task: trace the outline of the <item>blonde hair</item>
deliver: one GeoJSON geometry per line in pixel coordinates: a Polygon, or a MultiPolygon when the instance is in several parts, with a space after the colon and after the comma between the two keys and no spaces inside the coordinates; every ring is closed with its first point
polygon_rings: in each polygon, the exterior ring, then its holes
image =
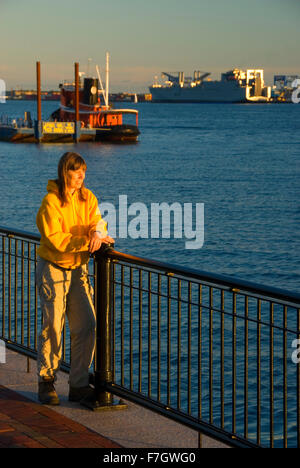
{"type": "MultiPolygon", "coordinates": [[[[58,186],[58,190],[59,198],[63,206],[68,202],[67,195],[67,174],[69,170],[75,171],[81,168],[85,170],[87,168],[85,160],[77,153],[73,152],[65,152],[61,158],[58,164],[58,178],[56,182],[58,186]]],[[[79,191],[79,199],[82,201],[86,201],[85,194],[85,188],[83,183],[79,191]]]]}

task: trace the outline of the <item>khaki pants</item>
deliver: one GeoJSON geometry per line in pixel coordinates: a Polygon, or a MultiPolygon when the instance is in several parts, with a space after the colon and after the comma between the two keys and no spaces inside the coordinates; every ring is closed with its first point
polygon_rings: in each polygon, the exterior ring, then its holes
{"type": "Polygon", "coordinates": [[[39,381],[46,377],[54,377],[59,368],[62,356],[62,331],[65,321],[65,314],[68,318],[71,340],[71,366],[69,382],[71,387],[82,387],[88,385],[88,372],[93,359],[95,344],[95,334],[96,322],[91,287],[89,282],[87,264],[72,270],[66,270],[38,257],[36,280],[39,293],[42,313],[42,329],[39,336],[37,365],[39,381]]]}

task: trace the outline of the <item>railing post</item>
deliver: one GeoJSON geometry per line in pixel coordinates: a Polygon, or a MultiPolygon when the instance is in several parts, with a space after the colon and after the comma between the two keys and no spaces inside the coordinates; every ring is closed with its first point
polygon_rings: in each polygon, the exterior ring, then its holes
{"type": "Polygon", "coordinates": [[[121,400],[115,401],[112,393],[107,390],[107,384],[111,384],[113,380],[112,370],[112,366],[111,330],[112,326],[111,319],[111,286],[110,282],[111,272],[111,259],[105,254],[112,247],[109,245],[103,245],[95,255],[96,269],[96,314],[97,320],[96,343],[96,358],[95,379],[96,401],[94,405],[87,405],[91,410],[116,409],[126,409],[127,405],[121,400]]]}

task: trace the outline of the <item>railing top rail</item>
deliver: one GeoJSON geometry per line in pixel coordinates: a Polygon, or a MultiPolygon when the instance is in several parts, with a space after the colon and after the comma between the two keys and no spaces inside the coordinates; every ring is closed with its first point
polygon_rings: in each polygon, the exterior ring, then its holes
{"type": "Polygon", "coordinates": [[[42,237],[38,234],[32,233],[29,232],[16,229],[12,229],[2,226],[0,226],[0,235],[4,234],[8,237],[16,237],[25,238],[23,239],[39,242],[41,238],[42,237]]]}
{"type": "MultiPolygon", "coordinates": [[[[158,261],[131,255],[110,249],[105,252],[112,260],[118,261],[122,261],[129,264],[133,264],[147,268],[152,268],[158,270],[167,275],[173,274],[180,277],[188,278],[207,283],[213,287],[218,287],[225,288],[233,292],[259,295],[262,299],[282,301],[289,304],[293,307],[300,308],[300,294],[295,292],[269,286],[260,285],[260,284],[239,279],[234,277],[212,273],[158,261]]],[[[0,235],[3,234],[9,237],[18,237],[37,242],[40,242],[40,235],[16,229],[11,229],[0,225],[0,235]]]]}
{"type": "Polygon", "coordinates": [[[245,281],[234,277],[197,270],[176,265],[134,256],[118,252],[112,249],[112,250],[107,251],[107,255],[113,260],[119,260],[131,264],[133,264],[147,268],[152,268],[160,271],[168,275],[172,274],[180,277],[184,277],[195,280],[205,282],[212,286],[225,288],[233,292],[259,295],[263,299],[271,300],[275,299],[289,303],[292,307],[300,308],[300,294],[290,291],[273,287],[261,285],[257,283],[245,281]]]}

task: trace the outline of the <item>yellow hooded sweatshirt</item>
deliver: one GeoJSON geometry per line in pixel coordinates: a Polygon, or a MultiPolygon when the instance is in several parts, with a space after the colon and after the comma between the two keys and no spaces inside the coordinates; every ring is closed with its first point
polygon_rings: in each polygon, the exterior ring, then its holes
{"type": "Polygon", "coordinates": [[[58,186],[54,180],[49,180],[47,187],[48,194],[44,198],[37,214],[37,226],[41,235],[41,241],[40,246],[37,252],[40,257],[46,260],[54,263],[61,267],[73,269],[88,262],[89,258],[88,246],[92,235],[95,231],[100,233],[101,237],[105,237],[107,234],[106,224],[102,218],[100,212],[97,199],[91,191],[85,188],[83,189],[86,201],[80,201],[78,191],[68,195],[68,203],[62,206],[58,194],[58,186]]]}

